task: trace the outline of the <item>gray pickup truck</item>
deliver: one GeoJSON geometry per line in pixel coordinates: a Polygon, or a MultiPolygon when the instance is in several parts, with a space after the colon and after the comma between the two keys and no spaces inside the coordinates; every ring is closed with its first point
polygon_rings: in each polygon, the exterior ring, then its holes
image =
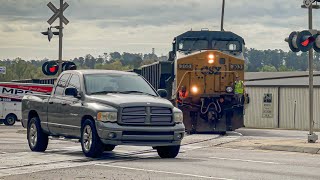
{"type": "Polygon", "coordinates": [[[166,90],[158,90],[157,93],[144,78],[134,73],[116,71],[98,70],[73,70],[63,72],[58,78],[51,95],[28,95],[23,98],[22,103],[22,121],[23,127],[27,128],[27,137],[29,146],[32,151],[42,152],[46,150],[48,143],[48,136],[57,137],[64,137],[68,139],[79,139],[81,144],[83,153],[88,157],[99,157],[105,151],[111,151],[118,145],[131,145],[150,146],[157,150],[158,154],[161,158],[175,158],[179,153],[181,141],[184,136],[185,128],[183,124],[183,116],[181,111],[173,106],[172,103],[163,98],[167,96],[166,90]]]}

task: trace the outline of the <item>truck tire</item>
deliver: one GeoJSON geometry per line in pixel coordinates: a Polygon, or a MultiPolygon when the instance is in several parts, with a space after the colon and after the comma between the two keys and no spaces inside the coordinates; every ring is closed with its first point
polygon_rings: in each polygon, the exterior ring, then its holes
{"type": "Polygon", "coordinates": [[[33,117],[29,122],[27,128],[27,137],[29,146],[32,151],[39,152],[43,152],[47,149],[48,143],[48,135],[43,132],[41,128],[40,121],[38,117],[33,117]]]}
{"type": "Polygon", "coordinates": [[[10,115],[7,115],[4,121],[4,124],[7,126],[13,126],[17,120],[17,119],[16,115],[12,114],[8,114],[10,115]]]}
{"type": "Polygon", "coordinates": [[[168,146],[158,147],[156,148],[157,150],[158,155],[162,158],[174,158],[179,154],[180,146],[180,145],[176,146],[168,146]]]}
{"type": "Polygon", "coordinates": [[[115,145],[104,145],[104,151],[113,151],[115,149],[115,145]]]}
{"type": "Polygon", "coordinates": [[[95,125],[92,121],[88,119],[89,120],[85,120],[82,126],[81,133],[81,144],[82,150],[85,156],[87,157],[96,158],[101,156],[104,150],[104,145],[101,141],[100,138],[97,133],[95,125]]]}

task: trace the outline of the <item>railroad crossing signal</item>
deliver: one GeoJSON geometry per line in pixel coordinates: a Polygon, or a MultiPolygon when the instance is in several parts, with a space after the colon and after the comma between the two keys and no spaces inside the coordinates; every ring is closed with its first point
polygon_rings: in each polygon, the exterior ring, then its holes
{"type": "MultiPolygon", "coordinates": [[[[45,75],[49,76],[53,76],[57,74],[59,70],[59,65],[57,61],[47,61],[49,62],[45,62],[42,66],[42,71],[45,75]]],[[[77,67],[74,62],[66,61],[64,62],[63,62],[62,66],[62,70],[60,71],[64,72],[62,71],[72,70],[76,70],[77,68],[77,67]]]]}
{"type": "Polygon", "coordinates": [[[289,37],[284,40],[287,42],[288,42],[290,49],[294,52],[300,52],[298,51],[306,52],[313,48],[315,51],[320,52],[320,36],[317,30],[305,30],[304,31],[298,32],[292,32],[289,36],[289,37]]]}
{"type": "MultiPolygon", "coordinates": [[[[61,12],[60,9],[58,9],[50,2],[46,5],[53,11],[54,15],[47,21],[48,23],[48,24],[52,25],[55,20],[59,17],[61,12]]],[[[62,12],[66,10],[69,6],[70,5],[66,2],[64,2],[62,10],[62,12]]],[[[66,25],[70,22],[69,21],[64,15],[62,18],[62,22],[66,25]]]]}
{"type": "Polygon", "coordinates": [[[53,28],[52,27],[48,28],[49,29],[45,32],[41,32],[42,34],[48,36],[48,38],[49,42],[50,42],[54,34],[55,35],[59,35],[59,32],[52,32],[51,28],[53,28]]]}
{"type": "MultiPolygon", "coordinates": [[[[59,9],[57,8],[50,2],[46,5],[53,11],[54,14],[53,15],[47,22],[51,25],[55,22],[58,17],[59,19],[59,26],[53,26],[60,31],[58,32],[52,32],[51,28],[53,28],[50,26],[47,31],[48,32],[42,32],[42,34],[48,36],[48,37],[49,43],[54,35],[59,35],[59,50],[58,67],[59,74],[61,73],[63,68],[62,67],[63,59],[62,61],[63,51],[62,53],[63,49],[63,24],[67,25],[68,23],[69,25],[69,20],[64,16],[64,12],[69,6],[69,4],[65,2],[63,1],[65,0],[60,0],[60,7],[59,9]]],[[[50,68],[48,69],[45,67],[43,67],[43,72],[46,74],[50,74],[50,68]]],[[[52,70],[54,70],[53,66],[51,69],[52,70]]]]}

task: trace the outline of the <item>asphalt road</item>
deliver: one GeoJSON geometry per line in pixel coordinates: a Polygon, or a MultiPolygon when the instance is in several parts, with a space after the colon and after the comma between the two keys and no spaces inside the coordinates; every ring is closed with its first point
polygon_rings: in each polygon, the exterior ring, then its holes
{"type": "Polygon", "coordinates": [[[315,155],[283,152],[230,149],[218,147],[221,144],[240,139],[239,133],[232,133],[228,136],[223,137],[215,135],[194,135],[186,137],[183,143],[179,156],[175,159],[161,159],[157,156],[156,152],[149,147],[141,147],[119,146],[112,152],[106,152],[101,159],[92,159],[84,157],[81,151],[80,144],[73,142],[57,140],[50,140],[48,150],[44,153],[38,153],[30,152],[26,140],[26,136],[19,125],[12,127],[5,127],[0,124],[0,179],[112,179],[219,179],[217,180],[239,179],[320,179],[319,169],[320,165],[320,155],[315,155]]]}

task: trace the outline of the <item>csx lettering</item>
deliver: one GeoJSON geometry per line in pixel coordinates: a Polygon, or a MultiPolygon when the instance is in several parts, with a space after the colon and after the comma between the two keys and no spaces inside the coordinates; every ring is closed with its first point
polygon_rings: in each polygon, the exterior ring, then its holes
{"type": "Polygon", "coordinates": [[[201,73],[205,75],[210,75],[214,74],[215,75],[220,73],[221,67],[209,66],[211,67],[205,66],[201,68],[201,73]]]}

